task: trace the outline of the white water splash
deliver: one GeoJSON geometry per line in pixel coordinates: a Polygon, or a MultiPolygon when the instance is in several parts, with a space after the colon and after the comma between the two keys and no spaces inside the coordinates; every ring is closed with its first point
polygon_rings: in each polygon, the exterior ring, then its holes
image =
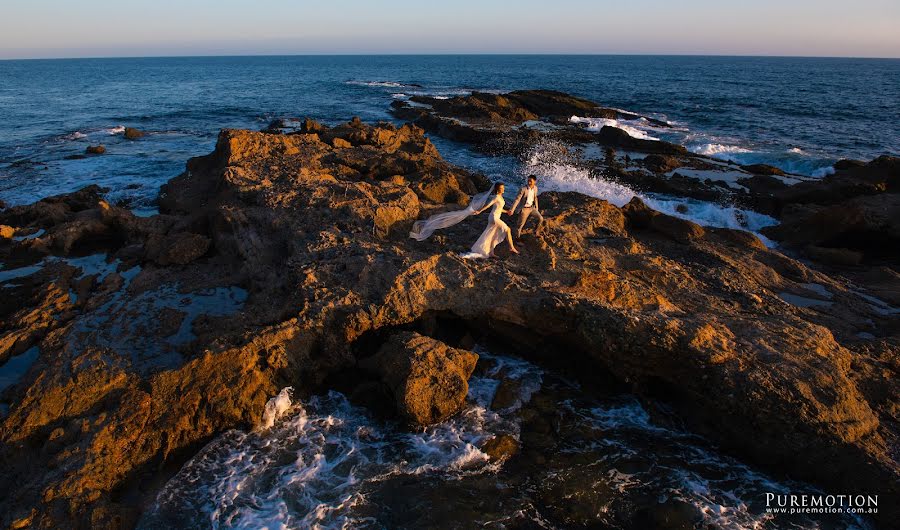
{"type": "Polygon", "coordinates": [[[264,412],[258,427],[260,429],[267,429],[272,428],[277,420],[283,416],[290,410],[292,403],[292,397],[293,387],[285,387],[274,397],[268,400],[265,406],[264,412]]]}
{"type": "Polygon", "coordinates": [[[621,120],[602,118],[591,118],[572,116],[569,120],[570,123],[586,125],[587,130],[595,132],[599,131],[605,126],[615,127],[623,130],[631,136],[635,138],[647,140],[659,140],[659,138],[648,135],[647,130],[653,129],[645,119],[641,118],[633,120],[621,120]]]}
{"type": "Polygon", "coordinates": [[[586,169],[578,167],[564,157],[559,156],[559,151],[551,149],[546,146],[538,146],[530,152],[525,161],[525,172],[538,175],[542,190],[573,191],[605,200],[619,207],[623,206],[636,196],[652,208],[663,213],[692,221],[705,226],[731,228],[754,232],[767,246],[773,247],[774,243],[758,233],[763,227],[776,225],[778,220],[760,213],[710,202],[639,193],[623,184],[611,181],[592,174],[586,169]]]}

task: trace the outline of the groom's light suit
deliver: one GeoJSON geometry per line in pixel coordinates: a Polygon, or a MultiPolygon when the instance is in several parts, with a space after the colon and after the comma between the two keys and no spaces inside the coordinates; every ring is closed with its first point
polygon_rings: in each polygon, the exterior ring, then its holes
{"type": "Polygon", "coordinates": [[[537,223],[536,234],[540,231],[543,224],[543,218],[539,210],[537,185],[530,189],[526,183],[519,191],[517,196],[510,209],[513,214],[521,201],[523,205],[520,211],[518,226],[516,232],[516,238],[520,237],[523,228],[529,216],[534,215],[537,219],[537,223]]]}

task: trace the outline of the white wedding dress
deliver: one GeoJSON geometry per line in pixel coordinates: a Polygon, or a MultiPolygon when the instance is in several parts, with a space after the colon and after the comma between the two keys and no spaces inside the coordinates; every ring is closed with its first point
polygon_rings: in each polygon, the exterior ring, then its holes
{"type": "Polygon", "coordinates": [[[466,259],[470,259],[487,258],[493,255],[494,248],[510,235],[510,228],[501,218],[505,205],[505,201],[501,195],[496,195],[488,206],[492,206],[489,216],[487,227],[472,247],[471,251],[461,256],[466,259]]]}
{"type": "Polygon", "coordinates": [[[504,198],[489,191],[475,195],[465,209],[442,213],[434,215],[425,220],[416,221],[409,234],[411,238],[422,241],[431,236],[436,230],[452,226],[477,213],[488,207],[492,207],[489,218],[487,227],[473,246],[471,252],[461,255],[466,259],[490,257],[495,247],[506,238],[511,229],[501,218],[505,204],[504,198]]]}

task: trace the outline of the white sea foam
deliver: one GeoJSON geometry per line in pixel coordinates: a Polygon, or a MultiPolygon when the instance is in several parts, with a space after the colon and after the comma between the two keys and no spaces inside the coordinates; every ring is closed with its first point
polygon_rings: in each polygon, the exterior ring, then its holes
{"type": "Polygon", "coordinates": [[[114,126],[116,127],[106,128],[101,131],[109,135],[113,135],[120,134],[124,133],[126,127],[122,126],[114,126]]]}
{"type": "Polygon", "coordinates": [[[257,428],[264,429],[268,429],[274,426],[275,422],[291,409],[292,401],[291,396],[293,391],[293,387],[286,387],[275,396],[268,401],[265,406],[263,415],[257,428]]]}
{"type": "MultiPolygon", "coordinates": [[[[469,406],[459,416],[414,433],[374,420],[365,409],[352,405],[342,394],[334,392],[312,398],[305,403],[292,402],[288,388],[269,400],[260,426],[265,428],[250,432],[230,431],[208,445],[167,484],[140,526],[144,528],[164,528],[168,519],[184,521],[206,513],[207,523],[220,528],[347,528],[361,525],[365,519],[359,508],[366,505],[369,492],[391,477],[439,473],[449,479],[492,471],[497,468],[479,448],[483,442],[500,432],[518,436],[518,420],[488,409],[498,382],[488,375],[470,378],[469,406]]],[[[541,372],[532,365],[516,359],[494,357],[477,347],[476,351],[495,362],[491,373],[539,381],[541,372]]],[[[535,391],[531,383],[521,384],[522,394],[535,391]]]]}
{"type": "MultiPolygon", "coordinates": [[[[382,527],[386,523],[372,515],[394,507],[376,504],[383,489],[389,498],[397,486],[420,480],[424,486],[495,472],[501,464],[491,464],[479,447],[488,438],[499,433],[519,434],[518,416],[487,409],[501,378],[518,379],[523,390],[519,398],[525,402],[545,375],[537,367],[519,359],[494,355],[477,349],[492,368],[470,380],[469,405],[462,414],[443,423],[413,433],[373,418],[366,410],[352,404],[336,391],[293,404],[285,390],[269,402],[272,410],[282,410],[282,416],[267,429],[251,432],[229,431],[212,442],[182,468],[164,488],[137,527],[147,530],[176,526],[200,526],[218,528],[331,528],[382,527]]],[[[655,494],[661,503],[673,499],[693,505],[706,524],[725,529],[761,528],[773,518],[755,505],[763,492],[810,491],[806,485],[777,483],[730,458],[714,453],[703,439],[693,434],[657,425],[636,398],[625,396],[586,402],[560,401],[554,421],[565,422],[558,434],[579,433],[559,448],[564,453],[580,455],[571,462],[579,466],[597,466],[596,484],[625,496],[655,494]],[[582,437],[585,431],[601,432],[598,437],[582,437]]],[[[542,520],[540,513],[522,514],[526,506],[517,507],[501,520],[542,520]]],[[[556,481],[573,468],[550,467],[545,475],[534,476],[535,481],[556,481]]],[[[796,528],[817,528],[800,524],[796,528]]]]}
{"type": "Polygon", "coordinates": [[[398,88],[402,87],[411,86],[400,82],[392,81],[371,81],[351,80],[346,82],[347,84],[365,86],[375,87],[398,88]]]}
{"type": "Polygon", "coordinates": [[[695,153],[725,160],[731,160],[734,154],[752,153],[751,150],[741,146],[716,143],[704,143],[687,146],[689,150],[695,153]]]}
{"type": "Polygon", "coordinates": [[[559,151],[542,146],[538,146],[526,157],[524,172],[536,174],[540,177],[541,186],[543,190],[574,191],[609,201],[617,206],[625,206],[635,195],[652,208],[667,214],[693,221],[704,226],[721,227],[746,230],[756,233],[770,248],[774,243],[758,233],[762,228],[778,224],[774,218],[755,212],[715,203],[690,199],[681,199],[638,193],[623,184],[615,182],[593,175],[586,169],[578,167],[571,161],[559,157],[559,151]]]}
{"type": "Polygon", "coordinates": [[[835,173],[835,169],[833,165],[827,165],[818,168],[811,171],[810,176],[818,178],[823,178],[827,176],[835,173]]]}
{"type": "Polygon", "coordinates": [[[658,138],[649,135],[644,129],[649,129],[648,122],[643,118],[635,120],[621,120],[602,118],[596,118],[572,116],[569,120],[570,123],[585,124],[587,129],[595,132],[599,131],[605,126],[612,126],[624,130],[631,136],[635,138],[649,140],[658,140],[658,138]]]}

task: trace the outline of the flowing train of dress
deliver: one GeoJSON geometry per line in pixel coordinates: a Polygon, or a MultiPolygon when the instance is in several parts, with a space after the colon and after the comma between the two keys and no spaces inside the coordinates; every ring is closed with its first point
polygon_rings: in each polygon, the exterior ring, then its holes
{"type": "Polygon", "coordinates": [[[493,255],[493,249],[510,235],[510,227],[500,218],[505,206],[505,202],[502,196],[496,196],[492,202],[493,206],[489,218],[487,227],[472,247],[471,251],[461,256],[466,259],[474,259],[487,258],[493,255]]]}
{"type": "Polygon", "coordinates": [[[413,226],[410,232],[410,237],[418,241],[422,241],[428,238],[436,230],[448,227],[457,224],[483,208],[492,196],[489,192],[483,192],[472,197],[471,201],[465,209],[447,212],[434,215],[425,220],[416,221],[413,226]]]}

